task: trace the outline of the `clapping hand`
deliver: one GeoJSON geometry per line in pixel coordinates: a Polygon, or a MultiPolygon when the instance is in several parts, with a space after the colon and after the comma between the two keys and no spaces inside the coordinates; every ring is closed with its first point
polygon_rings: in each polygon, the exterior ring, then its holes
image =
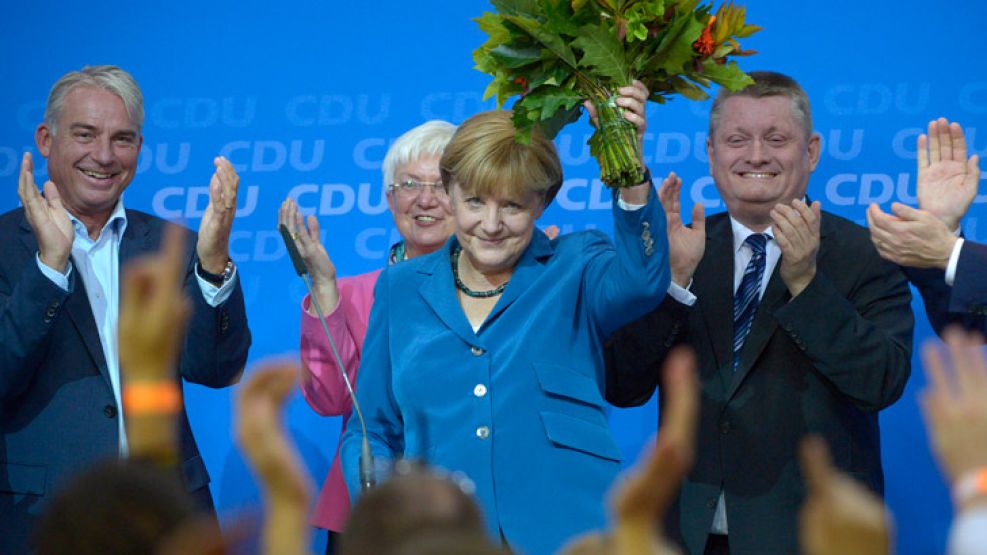
{"type": "Polygon", "coordinates": [[[310,215],[307,219],[301,214],[295,201],[287,197],[280,206],[278,216],[279,226],[284,226],[289,232],[304,262],[311,277],[313,292],[323,312],[327,313],[335,308],[338,303],[339,296],[336,278],[336,269],[321,241],[320,228],[318,220],[314,215],[310,215]]]}
{"type": "Polygon", "coordinates": [[[216,169],[210,180],[209,189],[209,202],[200,225],[196,250],[202,269],[210,274],[222,274],[229,260],[229,240],[236,209],[239,178],[231,163],[225,157],[218,157],[213,160],[216,169]]]}
{"type": "Polygon", "coordinates": [[[67,270],[74,237],[73,226],[62,204],[57,186],[50,180],[44,184],[44,196],[41,195],[34,180],[33,169],[33,160],[30,153],[25,153],[22,160],[18,184],[18,195],[24,207],[26,217],[37,239],[40,259],[42,263],[64,274],[67,270]]]}
{"type": "Polygon", "coordinates": [[[658,195],[666,216],[669,245],[669,260],[673,282],[684,288],[688,286],[699,263],[703,257],[705,249],[705,219],[703,206],[697,202],[691,209],[692,221],[691,228],[682,223],[680,198],[682,183],[680,178],[672,171],[663,181],[658,191],[658,195]]]}

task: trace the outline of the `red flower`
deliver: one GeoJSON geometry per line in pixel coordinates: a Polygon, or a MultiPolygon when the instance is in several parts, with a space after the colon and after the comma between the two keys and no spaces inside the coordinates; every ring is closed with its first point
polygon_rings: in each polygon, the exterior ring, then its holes
{"type": "Polygon", "coordinates": [[[693,49],[702,56],[708,56],[712,55],[715,49],[715,43],[713,39],[711,29],[716,19],[716,15],[710,17],[706,27],[702,32],[700,36],[692,45],[693,49]]]}

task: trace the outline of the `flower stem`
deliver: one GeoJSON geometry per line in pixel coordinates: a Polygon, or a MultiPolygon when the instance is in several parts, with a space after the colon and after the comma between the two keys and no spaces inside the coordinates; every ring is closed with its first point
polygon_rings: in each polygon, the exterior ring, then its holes
{"type": "Polygon", "coordinates": [[[614,188],[628,187],[640,184],[644,177],[644,170],[641,160],[641,153],[635,126],[624,118],[622,108],[616,105],[614,95],[604,98],[592,98],[598,117],[598,127],[590,139],[591,154],[597,158],[601,169],[601,180],[608,186],[614,188]]]}

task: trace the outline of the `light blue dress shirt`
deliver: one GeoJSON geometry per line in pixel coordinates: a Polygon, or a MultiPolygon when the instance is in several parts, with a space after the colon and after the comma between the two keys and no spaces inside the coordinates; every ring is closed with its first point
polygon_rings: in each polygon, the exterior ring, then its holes
{"type": "MultiPolygon", "coordinates": [[[[86,290],[97,328],[117,406],[122,408],[118,342],[118,330],[120,275],[119,259],[120,245],[128,223],[122,197],[117,203],[107,222],[95,240],[90,238],[85,224],[73,215],[68,213],[74,229],[74,237],[70,262],[64,274],[45,265],[36,254],[37,265],[45,276],[65,291],[69,291],[69,280],[73,267],[77,270],[86,290]]],[[[200,289],[207,303],[214,307],[225,301],[233,291],[236,277],[234,269],[234,276],[219,288],[196,275],[200,289]]],[[[124,412],[119,410],[119,435],[120,457],[126,457],[128,453],[124,412]]]]}

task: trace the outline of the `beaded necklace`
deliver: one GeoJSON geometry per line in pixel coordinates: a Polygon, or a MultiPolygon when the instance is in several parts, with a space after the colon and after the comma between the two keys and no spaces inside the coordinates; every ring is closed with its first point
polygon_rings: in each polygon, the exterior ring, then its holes
{"type": "Polygon", "coordinates": [[[490,298],[501,294],[505,289],[509,280],[496,287],[496,288],[484,291],[474,291],[464,284],[459,275],[458,264],[459,258],[463,248],[457,244],[451,255],[451,262],[453,275],[456,287],[466,295],[473,298],[490,298]]]}

